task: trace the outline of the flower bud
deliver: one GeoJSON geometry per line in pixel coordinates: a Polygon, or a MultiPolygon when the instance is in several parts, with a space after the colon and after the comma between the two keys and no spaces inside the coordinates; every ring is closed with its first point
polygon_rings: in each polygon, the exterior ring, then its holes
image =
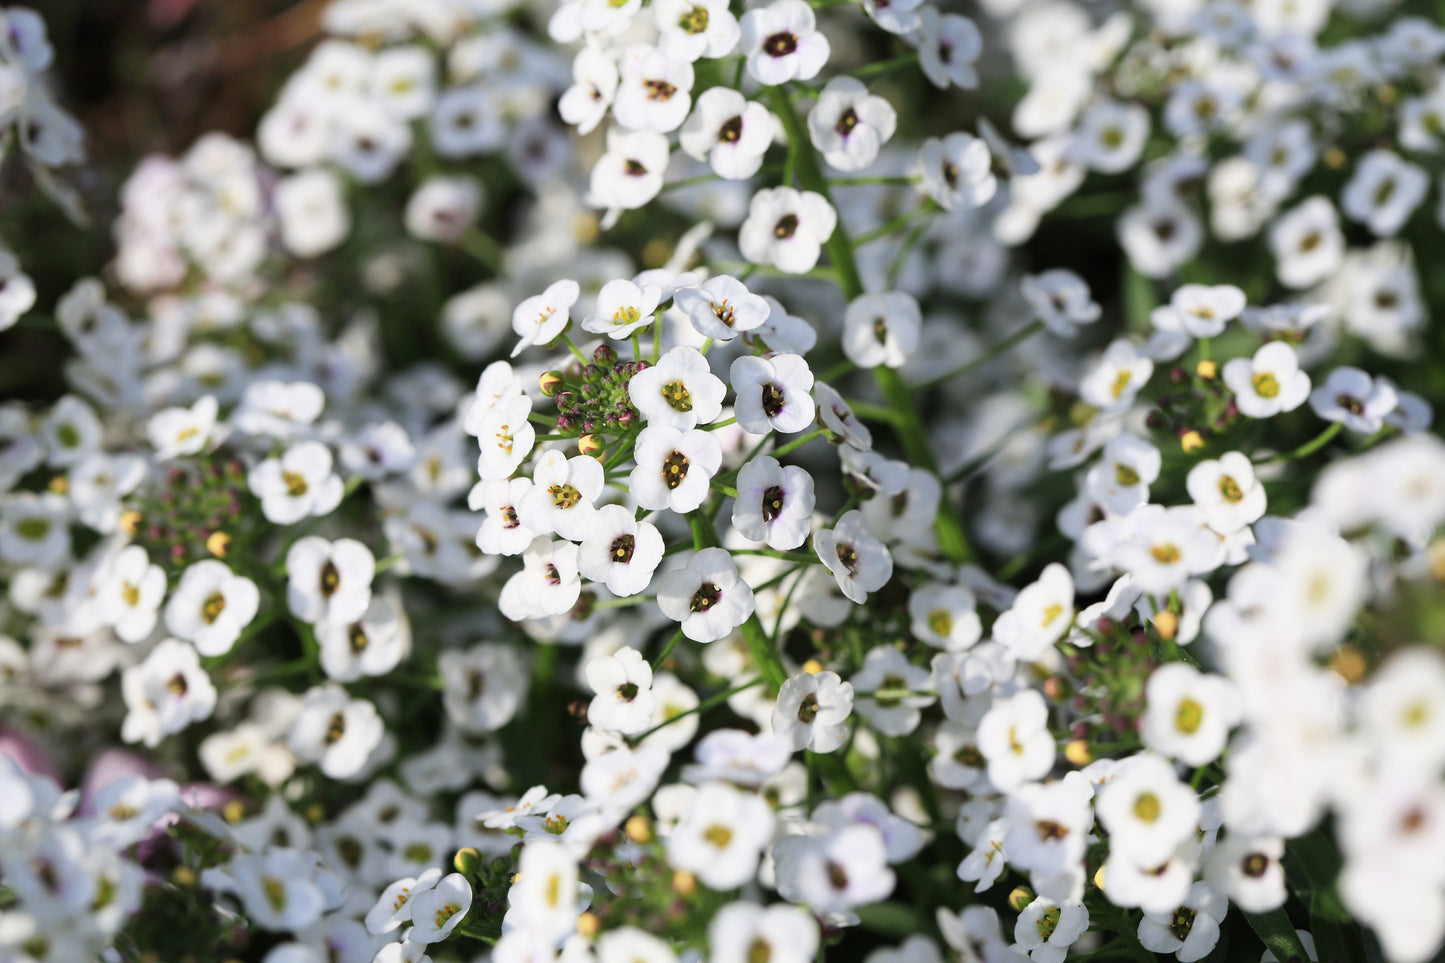
{"type": "Polygon", "coordinates": [[[604,452],[604,446],[598,437],[594,434],[589,433],[584,435],[579,438],[578,444],[579,454],[588,455],[595,457],[600,457],[604,452]]]}
{"type": "Polygon", "coordinates": [[[457,872],[467,876],[475,876],[481,867],[481,857],[479,851],[473,847],[465,847],[458,850],[454,856],[453,865],[457,872]]]}
{"type": "Polygon", "coordinates": [[[1351,685],[1359,683],[1364,677],[1368,668],[1366,660],[1357,648],[1349,645],[1342,645],[1331,657],[1329,661],[1329,668],[1351,685]]]}
{"type": "Polygon", "coordinates": [[[674,873],[671,882],[672,889],[681,896],[690,896],[697,890],[697,879],[693,873],[686,871],[679,871],[674,873]]]}
{"type": "Polygon", "coordinates": [[[1168,609],[1162,609],[1153,616],[1152,622],[1161,639],[1172,640],[1176,637],[1179,626],[1179,616],[1168,609]]]}
{"type": "Polygon", "coordinates": [[[607,344],[601,344],[593,351],[593,359],[596,365],[604,367],[610,367],[617,361],[617,352],[607,344]]]}
{"type": "Polygon", "coordinates": [[[208,552],[218,558],[226,558],[227,550],[232,537],[223,531],[214,531],[206,538],[205,543],[208,552]]]}
{"type": "Polygon", "coordinates": [[[136,535],[142,520],[142,516],[140,512],[132,509],[122,513],[119,520],[119,527],[126,534],[133,537],[136,535]]]}
{"type": "Polygon", "coordinates": [[[635,815],[628,819],[624,825],[624,831],[628,839],[636,843],[645,844],[651,841],[653,837],[651,823],[645,816],[635,815]]]}
{"type": "Polygon", "coordinates": [[[1200,378],[1207,381],[1214,380],[1218,374],[1218,367],[1217,363],[1211,360],[1202,360],[1197,363],[1195,374],[1200,378]]]}
{"type": "Polygon", "coordinates": [[[1205,443],[1201,433],[1197,430],[1192,429],[1183,433],[1180,437],[1180,443],[1182,451],[1187,454],[1203,448],[1205,443]]]}
{"type": "Polygon", "coordinates": [[[1090,746],[1087,740],[1082,738],[1072,740],[1065,746],[1064,753],[1066,759],[1072,764],[1081,768],[1090,764],[1093,760],[1090,746]]]}
{"type": "Polygon", "coordinates": [[[591,912],[584,912],[577,918],[577,932],[586,939],[594,938],[601,928],[601,922],[598,916],[591,912]]]}
{"type": "Polygon", "coordinates": [[[561,390],[565,379],[560,371],[552,370],[543,373],[539,379],[539,387],[545,397],[556,397],[561,390]]]}
{"type": "Polygon", "coordinates": [[[1030,903],[1034,900],[1035,896],[1033,892],[1026,887],[1020,886],[1013,889],[1008,896],[1007,901],[1009,906],[1016,911],[1022,911],[1030,903]]]}
{"type": "Polygon", "coordinates": [[[803,672],[811,675],[815,675],[823,670],[823,666],[817,659],[809,659],[803,664],[802,669],[803,672]]]}

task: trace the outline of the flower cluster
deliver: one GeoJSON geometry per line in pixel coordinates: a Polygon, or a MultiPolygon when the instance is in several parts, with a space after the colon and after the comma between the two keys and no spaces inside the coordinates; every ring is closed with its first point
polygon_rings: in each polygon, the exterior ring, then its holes
{"type": "MultiPolygon", "coordinates": [[[[831,956],[877,963],[1057,963],[1068,958],[1429,960],[1445,941],[1445,656],[1433,642],[1445,572],[1445,443],[1430,433],[1444,343],[1428,321],[1445,290],[1415,265],[1445,227],[1425,206],[1445,143],[1445,30],[1384,0],[1145,3],[1106,14],[1067,0],[986,0],[970,18],[921,1],[567,0],[545,11],[480,0],[332,0],[319,41],[247,141],[213,132],[176,157],[144,157],[120,190],[114,256],[42,302],[16,254],[0,249],[0,331],[22,321],[65,341],[64,381],[49,398],[0,406],[0,962],[227,958],[271,962],[805,963],[831,956]]],[[[0,137],[17,139],[37,182],[74,207],[48,169],[78,161],[80,134],[39,78],[57,58],[34,11],[0,9],[0,137]]]]}

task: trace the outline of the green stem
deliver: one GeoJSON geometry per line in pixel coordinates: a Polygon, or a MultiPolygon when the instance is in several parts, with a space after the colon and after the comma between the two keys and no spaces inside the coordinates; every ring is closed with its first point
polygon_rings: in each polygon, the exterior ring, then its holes
{"type": "Polygon", "coordinates": [[[686,717],[701,713],[724,702],[732,696],[759,685],[763,680],[759,677],[738,685],[700,701],[698,705],[675,715],[636,736],[629,737],[629,741],[634,745],[638,744],[654,733],[686,717]]]}
{"type": "Polygon", "coordinates": [[[1278,454],[1255,463],[1265,465],[1305,458],[1322,448],[1337,436],[1343,430],[1343,422],[1334,422],[1313,439],[1290,452],[1278,454]]]}
{"type": "Polygon", "coordinates": [[[1042,320],[1035,320],[1023,326],[991,348],[963,365],[948,372],[928,379],[915,387],[921,388],[929,387],[958,378],[995,359],[1042,330],[1044,326],[1042,320]]]}
{"type": "MultiPolygon", "coordinates": [[[[894,427],[907,457],[915,465],[937,474],[936,460],[928,444],[912,392],[896,369],[881,366],[874,369],[875,381],[890,408],[898,415],[894,427]]],[[[779,118],[791,144],[795,144],[798,152],[798,173],[804,185],[832,202],[809,136],[784,87],[772,87],[768,92],[773,109],[779,118]]],[[[825,246],[837,274],[845,299],[851,301],[865,293],[854,255],[854,246],[840,218],[825,246]]],[[[946,558],[957,564],[969,560],[971,552],[961,524],[951,503],[946,499],[941,504],[936,524],[940,550],[946,558]]],[[[932,211],[930,202],[915,210],[910,216],[932,211]]]]}
{"type": "Polygon", "coordinates": [[[868,64],[852,71],[853,76],[860,79],[865,77],[883,74],[917,63],[918,55],[916,51],[912,51],[893,58],[868,64]]]}

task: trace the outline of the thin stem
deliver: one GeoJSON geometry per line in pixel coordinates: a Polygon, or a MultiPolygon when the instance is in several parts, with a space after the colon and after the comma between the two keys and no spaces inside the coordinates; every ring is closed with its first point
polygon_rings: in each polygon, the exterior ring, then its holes
{"type": "Polygon", "coordinates": [[[1036,319],[1023,326],[991,348],[961,366],[943,374],[927,379],[915,387],[925,388],[958,378],[995,359],[1042,330],[1044,326],[1042,321],[1036,319]]]}
{"type": "Polygon", "coordinates": [[[830,187],[874,185],[913,185],[920,182],[919,177],[906,175],[894,176],[883,176],[866,176],[829,178],[827,182],[830,187]]]}
{"type": "Polygon", "coordinates": [[[669,640],[663,649],[653,661],[652,666],[654,671],[660,670],[667,658],[672,652],[683,636],[682,630],[678,629],[669,640]]]}
{"type": "Polygon", "coordinates": [[[1256,464],[1265,465],[1301,459],[1313,454],[1325,446],[1343,430],[1343,422],[1334,422],[1313,439],[1290,452],[1277,454],[1269,458],[1257,461],[1256,464]]]}
{"type": "Polygon", "coordinates": [[[581,362],[584,367],[592,363],[591,360],[584,355],[571,339],[565,332],[559,336],[559,339],[577,359],[581,362]]]}
{"type": "Polygon", "coordinates": [[[852,241],[852,247],[860,247],[879,239],[893,235],[921,216],[929,215],[935,212],[936,208],[931,201],[926,200],[921,205],[872,230],[865,232],[852,241]]]}
{"type": "Polygon", "coordinates": [[[912,51],[893,58],[865,65],[852,71],[852,75],[856,78],[863,78],[883,74],[917,63],[918,55],[916,51],[912,51]]]}
{"type": "Polygon", "coordinates": [[[774,457],[778,458],[802,447],[813,440],[828,433],[826,428],[818,428],[777,448],[770,454],[774,457]]]}
{"type": "Polygon", "coordinates": [[[725,702],[734,695],[752,688],[763,682],[762,678],[755,678],[700,701],[698,705],[672,716],[660,723],[634,737],[630,737],[630,741],[635,745],[641,742],[656,732],[682,719],[692,715],[699,714],[725,702]]]}

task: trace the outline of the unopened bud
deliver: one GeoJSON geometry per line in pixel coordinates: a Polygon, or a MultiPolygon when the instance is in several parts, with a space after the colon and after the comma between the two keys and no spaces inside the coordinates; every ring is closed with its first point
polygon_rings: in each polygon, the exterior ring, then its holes
{"type": "Polygon", "coordinates": [[[1180,621],[1178,615],[1168,609],[1162,609],[1153,616],[1152,622],[1160,637],[1171,642],[1177,635],[1180,621]]]}
{"type": "Polygon", "coordinates": [[[1330,657],[1329,668],[1351,685],[1359,683],[1365,676],[1367,669],[1367,662],[1359,650],[1349,645],[1343,645],[1330,657]]]}
{"type": "Polygon", "coordinates": [[[1187,454],[1202,449],[1205,443],[1201,433],[1197,430],[1189,430],[1182,434],[1180,438],[1181,449],[1187,454]]]}
{"type": "Polygon", "coordinates": [[[686,871],[677,871],[672,877],[671,884],[673,891],[682,896],[690,896],[697,890],[697,879],[693,873],[686,871]]]}
{"type": "Polygon", "coordinates": [[[564,382],[562,373],[553,369],[542,374],[539,379],[539,386],[544,396],[554,397],[559,393],[564,382]]]}
{"type": "Polygon", "coordinates": [[[454,856],[453,865],[457,872],[470,876],[475,875],[481,867],[481,855],[475,847],[465,847],[458,850],[454,856]]]}
{"type": "Polygon", "coordinates": [[[628,819],[624,825],[624,831],[628,839],[639,844],[645,844],[651,841],[653,837],[651,822],[645,817],[640,815],[634,815],[628,819]]]}
{"type": "Polygon", "coordinates": [[[613,348],[605,344],[597,346],[593,353],[593,359],[596,365],[606,367],[610,367],[617,361],[617,353],[613,348]]]}
{"type": "Polygon", "coordinates": [[[587,939],[595,938],[601,927],[600,917],[591,912],[583,912],[577,919],[577,930],[580,935],[587,939]]]}
{"type": "Polygon", "coordinates": [[[802,665],[802,671],[810,675],[815,675],[823,670],[823,666],[817,659],[809,659],[802,665]]]}
{"type": "Polygon", "coordinates": [[[1093,878],[1094,885],[1101,890],[1105,888],[1105,866],[1101,865],[1093,878]]]}
{"type": "Polygon", "coordinates": [[[1093,760],[1089,742],[1085,739],[1080,738],[1071,741],[1065,746],[1064,753],[1066,760],[1077,767],[1081,768],[1090,764],[1093,760]]]}
{"type": "Polygon", "coordinates": [[[1322,158],[1325,165],[1330,168],[1338,170],[1344,167],[1348,161],[1347,156],[1343,150],[1336,146],[1332,146],[1325,151],[1322,158]]]}
{"type": "Polygon", "coordinates": [[[1203,380],[1213,380],[1217,377],[1218,371],[1218,367],[1217,363],[1211,360],[1200,360],[1196,366],[1196,375],[1203,380]]]}
{"type": "Polygon", "coordinates": [[[326,812],[324,807],[319,803],[313,803],[305,809],[304,815],[307,821],[313,825],[318,825],[324,821],[326,817],[326,812]]]}
{"type": "Polygon", "coordinates": [[[224,806],[222,810],[222,815],[226,822],[234,825],[242,821],[245,816],[245,806],[238,800],[230,800],[224,806]]]}
{"type": "Polygon", "coordinates": [[[215,531],[207,538],[205,544],[209,553],[218,558],[225,558],[231,539],[230,535],[222,531],[215,531]]]}
{"type": "Polygon", "coordinates": [[[69,485],[67,476],[63,475],[56,475],[50,481],[48,485],[49,491],[55,494],[64,495],[68,493],[69,485]]]}
{"type": "Polygon", "coordinates": [[[142,516],[140,512],[136,510],[127,510],[120,515],[119,524],[120,529],[126,534],[133,537],[136,535],[142,520],[142,516]]]}
{"type": "Polygon", "coordinates": [[[1051,676],[1045,680],[1043,687],[1043,694],[1051,700],[1058,700],[1064,695],[1064,680],[1058,676],[1051,676]]]}
{"type": "Polygon", "coordinates": [[[1009,906],[1015,911],[1021,911],[1031,903],[1035,897],[1034,893],[1026,887],[1020,886],[1013,889],[1008,896],[1007,901],[1009,906]]]}
{"type": "Polygon", "coordinates": [[[578,439],[578,448],[580,454],[596,457],[601,456],[604,452],[604,447],[600,439],[594,434],[589,433],[582,436],[578,439]]]}
{"type": "Polygon", "coordinates": [[[171,882],[178,887],[187,888],[195,886],[197,882],[197,875],[194,870],[187,866],[182,865],[175,868],[171,874],[171,882]]]}
{"type": "Polygon", "coordinates": [[[1445,538],[1440,538],[1431,543],[1427,550],[1427,555],[1431,574],[1434,579],[1441,582],[1445,582],[1445,538]]]}

